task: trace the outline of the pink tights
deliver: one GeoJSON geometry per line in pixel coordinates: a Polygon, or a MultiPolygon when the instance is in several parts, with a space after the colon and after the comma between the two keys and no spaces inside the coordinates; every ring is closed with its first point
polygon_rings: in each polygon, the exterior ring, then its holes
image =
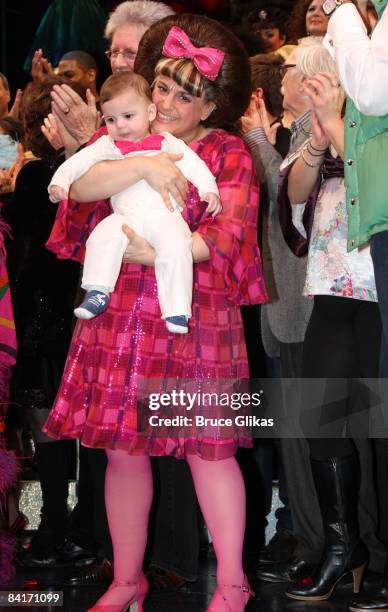
{"type": "MultiPolygon", "coordinates": [[[[108,462],[105,491],[107,513],[114,551],[114,566],[115,580],[136,583],[141,573],[147,537],[148,522],[153,490],[151,467],[149,457],[130,456],[123,450],[107,450],[108,462]]],[[[218,563],[217,570],[217,581],[219,585],[242,584],[244,579],[242,564],[242,552],[245,523],[245,488],[240,470],[234,457],[219,461],[206,461],[197,456],[189,455],[187,460],[191,470],[198,499],[208,528],[211,535],[218,563]]],[[[125,594],[125,588],[121,587],[107,592],[99,602],[104,605],[109,604],[124,603],[129,591],[125,594]]],[[[234,610],[239,611],[244,609],[242,593],[237,589],[230,589],[228,593],[228,600],[234,610]]],[[[212,601],[212,609],[223,611],[227,609],[221,597],[216,594],[212,601]]]]}

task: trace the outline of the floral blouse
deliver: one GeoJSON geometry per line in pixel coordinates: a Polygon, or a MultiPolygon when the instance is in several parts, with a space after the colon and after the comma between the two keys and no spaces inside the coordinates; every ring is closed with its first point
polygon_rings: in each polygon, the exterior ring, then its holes
{"type": "MultiPolygon", "coordinates": [[[[316,201],[308,251],[308,262],[304,295],[310,296],[319,295],[330,295],[377,302],[377,297],[372,260],[369,245],[365,245],[348,253],[347,248],[348,220],[346,204],[344,179],[336,176],[322,180],[316,201]]],[[[303,221],[306,203],[292,205],[292,222],[295,228],[302,236],[306,237],[303,221]]],[[[300,154],[304,144],[298,152],[283,162],[282,169],[290,166],[300,154]]]]}

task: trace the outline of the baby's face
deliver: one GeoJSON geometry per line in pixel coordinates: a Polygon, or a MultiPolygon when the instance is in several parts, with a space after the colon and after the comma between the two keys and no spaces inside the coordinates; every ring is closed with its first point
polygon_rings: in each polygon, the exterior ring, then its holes
{"type": "Polygon", "coordinates": [[[119,94],[102,105],[103,114],[109,135],[115,140],[138,142],[149,135],[150,123],[155,117],[156,111],[155,105],[150,101],[144,97],[140,96],[133,90],[129,90],[119,94]]]}

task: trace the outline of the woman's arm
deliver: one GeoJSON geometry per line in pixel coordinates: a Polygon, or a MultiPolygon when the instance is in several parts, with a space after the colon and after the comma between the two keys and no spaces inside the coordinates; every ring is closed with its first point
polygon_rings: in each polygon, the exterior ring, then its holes
{"type": "Polygon", "coordinates": [[[329,141],[339,155],[343,160],[344,152],[344,126],[342,116],[342,112],[345,99],[345,95],[336,75],[328,72],[322,72],[307,80],[304,85],[304,89],[312,104],[317,117],[329,141]]]}
{"type": "Polygon", "coordinates": [[[346,4],[337,8],[332,15],[329,22],[327,38],[329,51],[335,56],[342,82],[348,95],[363,114],[374,116],[382,116],[388,113],[388,97],[386,92],[388,75],[388,48],[386,43],[388,34],[388,7],[386,7],[370,38],[364,23],[356,7],[351,4],[346,4]]]}
{"type": "Polygon", "coordinates": [[[311,112],[311,118],[312,136],[303,148],[299,157],[294,163],[288,178],[288,197],[291,204],[300,204],[306,202],[309,196],[314,188],[319,175],[320,171],[329,142],[314,112],[311,112]]]}
{"type": "MultiPolygon", "coordinates": [[[[123,230],[129,241],[129,243],[124,255],[123,261],[126,263],[135,263],[143,265],[154,266],[155,260],[155,252],[152,246],[142,237],[137,234],[128,225],[123,225],[123,230]]],[[[193,242],[192,247],[193,259],[195,263],[197,263],[208,260],[210,256],[209,250],[206,244],[200,235],[196,232],[192,233],[193,242]]]]}
{"type": "Polygon", "coordinates": [[[89,202],[108,198],[142,179],[146,180],[154,189],[160,193],[166,206],[173,211],[170,199],[170,194],[181,206],[185,206],[185,199],[188,187],[186,179],[174,162],[179,160],[183,156],[176,154],[163,153],[153,157],[146,157],[138,156],[116,161],[106,161],[98,163],[72,185],[69,197],[80,202],[89,202]]]}
{"type": "Polygon", "coordinates": [[[318,73],[304,83],[305,92],[312,104],[311,123],[312,135],[309,145],[303,149],[299,159],[295,162],[288,179],[288,196],[291,204],[298,204],[306,201],[315,185],[324,159],[325,149],[331,144],[342,158],[344,154],[344,128],[341,113],[344,101],[344,94],[336,75],[329,73],[318,73]]]}
{"type": "Polygon", "coordinates": [[[335,150],[338,153],[342,160],[344,159],[344,122],[341,117],[337,117],[324,125],[324,129],[327,136],[335,150]]]}

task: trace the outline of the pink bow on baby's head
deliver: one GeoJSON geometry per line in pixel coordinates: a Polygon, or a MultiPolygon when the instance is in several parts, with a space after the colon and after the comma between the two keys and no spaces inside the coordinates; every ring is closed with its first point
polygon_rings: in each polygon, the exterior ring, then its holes
{"type": "Polygon", "coordinates": [[[188,36],[181,28],[174,26],[169,32],[165,41],[162,52],[164,56],[171,58],[187,58],[192,60],[197,69],[203,76],[212,81],[216,79],[220,70],[225,56],[224,52],[218,49],[209,47],[195,47],[191,42],[188,36]]]}

